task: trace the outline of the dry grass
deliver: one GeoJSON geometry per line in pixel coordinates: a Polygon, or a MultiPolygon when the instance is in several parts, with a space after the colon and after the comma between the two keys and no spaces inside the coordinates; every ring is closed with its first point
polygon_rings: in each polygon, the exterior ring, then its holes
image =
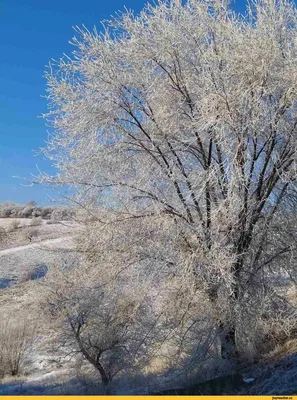
{"type": "Polygon", "coordinates": [[[34,327],[23,318],[21,319],[16,319],[12,317],[1,319],[0,326],[0,376],[10,375],[13,376],[19,375],[23,371],[23,367],[26,359],[32,349],[34,341],[34,327]]]}
{"type": "Polygon", "coordinates": [[[288,356],[297,353],[297,339],[290,339],[284,343],[276,346],[271,352],[264,356],[262,361],[266,363],[270,363],[275,362],[286,356],[288,356]]]}
{"type": "Polygon", "coordinates": [[[11,232],[17,230],[20,226],[20,221],[15,219],[14,221],[14,219],[10,221],[10,223],[6,228],[7,232],[11,232]]]}

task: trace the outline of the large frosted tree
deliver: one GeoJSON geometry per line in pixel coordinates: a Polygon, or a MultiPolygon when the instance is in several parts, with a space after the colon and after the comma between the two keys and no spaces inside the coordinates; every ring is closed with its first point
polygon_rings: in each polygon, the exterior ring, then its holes
{"type": "Polygon", "coordinates": [[[119,238],[118,245],[128,243],[120,258],[117,252],[117,266],[119,270],[132,259],[161,267],[192,294],[190,302],[203,291],[213,309],[213,319],[220,335],[222,357],[231,357],[235,350],[243,320],[249,315],[253,316],[270,289],[271,276],[286,269],[294,277],[295,254],[294,227],[287,215],[294,215],[296,172],[297,108],[297,12],[294,4],[284,0],[257,0],[248,8],[245,16],[234,14],[225,0],[190,0],[183,4],[177,1],[161,1],[155,6],[148,5],[137,17],[128,11],[106,24],[103,32],[77,29],[79,37],[73,39],[75,49],[72,55],[50,65],[47,75],[49,112],[47,118],[53,128],[45,153],[61,170],[57,177],[42,177],[48,181],[72,186],[76,194],[74,200],[93,212],[99,205],[112,213],[111,221],[103,218],[101,224],[115,230],[119,238]]]}

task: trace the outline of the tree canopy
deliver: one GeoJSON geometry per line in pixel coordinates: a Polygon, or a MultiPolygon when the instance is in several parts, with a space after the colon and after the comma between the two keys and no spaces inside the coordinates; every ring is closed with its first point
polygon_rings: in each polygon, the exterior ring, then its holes
{"type": "Polygon", "coordinates": [[[149,5],[138,15],[126,12],[106,24],[103,32],[77,28],[78,36],[73,39],[75,49],[72,55],[50,65],[47,73],[49,113],[45,116],[53,128],[45,153],[61,171],[56,178],[41,178],[57,184],[70,185],[76,190],[75,202],[82,204],[92,212],[100,206],[104,211],[98,218],[101,229],[109,238],[109,248],[101,244],[98,268],[104,269],[108,263],[119,270],[133,262],[155,273],[158,266],[164,275],[172,277],[172,286],[187,293],[187,307],[203,292],[213,309],[213,320],[220,334],[222,356],[230,357],[241,340],[245,340],[244,323],[266,308],[274,315],[284,310],[284,303],[276,305],[272,294],[272,277],[277,274],[295,276],[295,224],[289,220],[295,216],[297,112],[297,12],[294,4],[285,0],[257,0],[249,6],[245,15],[235,14],[225,0],[190,0],[184,3],[172,0],[149,5]]]}

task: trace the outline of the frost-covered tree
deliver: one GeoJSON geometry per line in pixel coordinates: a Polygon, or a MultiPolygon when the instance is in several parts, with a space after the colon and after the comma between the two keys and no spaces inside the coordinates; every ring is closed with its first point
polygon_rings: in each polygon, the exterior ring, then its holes
{"type": "MultiPolygon", "coordinates": [[[[295,5],[285,0],[257,0],[248,8],[245,17],[232,12],[226,0],[189,0],[184,4],[177,0],[148,5],[137,17],[128,11],[107,24],[103,33],[77,28],[79,36],[73,39],[75,49],[72,58],[66,57],[51,65],[47,74],[49,113],[47,117],[53,128],[45,153],[61,171],[57,177],[42,179],[63,185],[71,185],[76,194],[75,201],[93,212],[98,205],[113,212],[113,219],[101,220],[102,226],[108,224],[121,233],[121,244],[130,242],[117,265],[119,270],[132,259],[162,268],[195,298],[195,293],[203,291],[213,308],[213,320],[220,334],[222,356],[230,357],[243,333],[243,321],[260,313],[263,301],[271,291],[271,275],[281,272],[282,265],[286,265],[294,276],[295,254],[294,227],[289,226],[286,212],[293,209],[295,198],[297,118],[297,13],[295,5]],[[138,241],[131,231],[131,219],[144,221],[138,241]],[[150,244],[153,237],[155,248],[150,244]]],[[[268,308],[276,312],[277,308],[270,302],[268,308]]]]}
{"type": "Polygon", "coordinates": [[[42,305],[42,309],[50,319],[54,318],[55,322],[54,326],[60,334],[59,346],[72,356],[80,355],[86,360],[99,372],[102,384],[107,387],[116,375],[127,375],[133,371],[138,373],[149,362],[155,335],[154,328],[159,319],[153,312],[149,302],[145,299],[149,294],[146,289],[146,282],[137,280],[139,273],[135,267],[133,277],[130,269],[117,277],[113,275],[114,270],[106,271],[104,275],[99,269],[86,263],[81,263],[78,268],[73,268],[72,262],[68,262],[65,268],[52,266],[46,286],[46,302],[42,305]]]}

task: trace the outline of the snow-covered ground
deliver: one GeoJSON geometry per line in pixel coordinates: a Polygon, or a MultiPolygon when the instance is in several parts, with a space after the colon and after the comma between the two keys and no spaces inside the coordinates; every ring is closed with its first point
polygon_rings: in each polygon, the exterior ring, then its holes
{"type": "Polygon", "coordinates": [[[61,248],[71,248],[73,244],[72,241],[72,236],[69,236],[65,237],[45,240],[43,241],[40,240],[35,242],[28,245],[19,246],[6,249],[2,250],[0,250],[0,257],[4,255],[11,254],[16,253],[14,252],[25,251],[31,249],[35,250],[36,249],[41,249],[46,250],[55,249],[59,248],[59,245],[61,245],[61,248]]]}
{"type": "MultiPolygon", "coordinates": [[[[79,224],[67,221],[62,221],[59,223],[47,225],[47,221],[43,221],[42,226],[38,227],[38,236],[33,238],[30,243],[28,239],[25,245],[21,241],[11,242],[10,240],[6,246],[0,250],[0,278],[19,278],[31,268],[41,265],[48,265],[54,262],[58,262],[66,252],[70,252],[73,247],[73,241],[79,229],[79,224]]],[[[8,219],[0,219],[0,226],[9,226],[8,219]]],[[[21,219],[24,227],[30,225],[30,219],[21,219]]],[[[28,228],[19,228],[19,230],[28,228]]]]}

